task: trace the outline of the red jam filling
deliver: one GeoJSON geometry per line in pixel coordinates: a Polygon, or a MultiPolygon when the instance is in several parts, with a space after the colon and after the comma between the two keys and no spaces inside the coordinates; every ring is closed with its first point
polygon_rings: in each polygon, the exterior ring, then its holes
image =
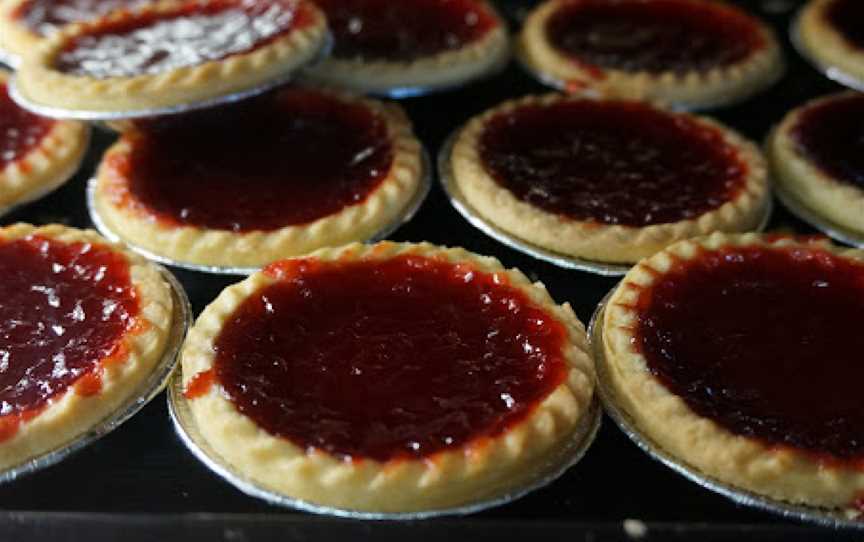
{"type": "Polygon", "coordinates": [[[719,130],[696,122],[683,115],[666,112],[635,102],[579,100],[543,105],[527,105],[493,117],[487,124],[480,138],[480,155],[487,172],[501,185],[519,199],[553,213],[576,220],[638,227],[690,219],[721,206],[743,189],[747,169],[719,130]]]}
{"type": "Polygon", "coordinates": [[[791,134],[797,151],[833,178],[841,182],[864,187],[864,95],[850,94],[823,102],[805,110],[792,130],[791,134]]]}
{"type": "Polygon", "coordinates": [[[393,152],[385,121],[361,104],[349,103],[325,93],[300,89],[288,89],[253,100],[222,108],[145,124],[137,134],[126,136],[132,147],[130,152],[116,155],[109,160],[110,189],[116,202],[139,208],[168,223],[234,231],[272,230],[291,225],[308,223],[361,202],[386,178],[393,159],[393,152]]]}
{"type": "Polygon", "coordinates": [[[864,4],[859,0],[835,0],[829,4],[824,13],[827,20],[845,39],[851,46],[860,49],[864,49],[864,4]]]}
{"type": "Polygon", "coordinates": [[[9,97],[6,84],[0,81],[0,169],[22,158],[30,151],[37,147],[41,140],[50,130],[55,122],[51,119],[35,115],[17,106],[9,97]]]}
{"type": "Polygon", "coordinates": [[[63,243],[38,237],[0,243],[0,346],[0,439],[11,437],[22,419],[27,419],[73,385],[79,394],[91,395],[101,390],[100,363],[119,353],[121,337],[135,325],[139,307],[126,260],[106,247],[82,243],[63,243]]]}
{"type": "Polygon", "coordinates": [[[347,459],[369,458],[380,461],[409,457],[423,457],[499,434],[525,417],[566,378],[566,361],[561,357],[568,335],[563,325],[499,276],[478,272],[467,266],[415,256],[400,256],[390,260],[327,264],[310,259],[279,262],[264,270],[278,280],[253,294],[231,315],[215,342],[215,375],[238,410],[272,434],[285,438],[306,449],[319,449],[347,459]]]}
{"type": "Polygon", "coordinates": [[[169,12],[130,16],[119,20],[102,23],[98,28],[71,40],[55,60],[55,68],[64,73],[98,78],[127,77],[145,74],[155,74],[183,67],[197,65],[253,51],[310,22],[312,18],[305,0],[214,0],[206,3],[188,2],[169,12]]]}
{"type": "Polygon", "coordinates": [[[657,283],[641,292],[637,302],[639,315],[635,328],[636,346],[643,353],[653,374],[673,393],[681,397],[692,410],[736,434],[754,437],[771,446],[795,447],[826,461],[844,461],[864,465],[864,396],[860,387],[864,379],[864,334],[860,333],[864,312],[864,265],[833,255],[817,247],[789,248],[737,247],[702,253],[697,259],[679,263],[657,283]]]}
{"type": "Polygon", "coordinates": [[[45,36],[55,31],[60,27],[68,24],[95,19],[112,11],[120,9],[134,9],[145,5],[150,0],[29,0],[21,4],[15,13],[16,17],[22,20],[27,27],[38,34],[45,36]]]}
{"type": "Polygon", "coordinates": [[[317,0],[316,2],[324,11],[335,41],[333,55],[338,58],[356,58],[373,60],[406,61],[458,49],[481,38],[498,23],[487,7],[477,0],[317,0]]]}
{"type": "Polygon", "coordinates": [[[571,0],[553,14],[547,21],[546,32],[551,45],[579,63],[630,72],[648,71],[653,73],[703,71],[736,63],[745,59],[754,51],[764,46],[764,41],[758,24],[746,14],[734,8],[716,3],[690,0],[571,0]]]}

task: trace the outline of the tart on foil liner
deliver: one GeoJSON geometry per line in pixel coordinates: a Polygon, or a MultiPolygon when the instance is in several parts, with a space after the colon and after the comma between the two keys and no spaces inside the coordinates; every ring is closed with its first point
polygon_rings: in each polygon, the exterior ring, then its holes
{"type": "Polygon", "coordinates": [[[801,20],[803,7],[793,18],[789,28],[789,38],[792,45],[798,54],[807,61],[810,65],[829,79],[849,88],[859,91],[864,92],[864,81],[834,66],[832,66],[816,58],[804,44],[801,35],[801,20]]]}
{"type": "Polygon", "coordinates": [[[101,438],[117,428],[133,416],[166,388],[176,366],[182,344],[191,325],[193,316],[190,302],[180,282],[167,269],[157,266],[161,274],[170,287],[173,302],[172,321],[164,353],[161,359],[153,369],[151,375],[142,382],[137,390],[112,413],[88,430],[68,442],[7,469],[0,471],[0,483],[10,482],[58,463],[101,438]]]}
{"type": "Polygon", "coordinates": [[[653,459],[663,464],[682,476],[708,490],[723,496],[739,505],[760,509],[786,518],[833,528],[848,528],[864,530],[864,521],[850,517],[848,513],[839,509],[833,510],[785,502],[761,495],[719,480],[705,474],[663,449],[648,434],[644,432],[620,404],[609,376],[603,336],[603,324],[606,307],[617,285],[601,301],[593,314],[588,327],[589,348],[595,361],[597,380],[597,390],[605,411],[627,437],[653,459]]]}
{"type": "MultiPolygon", "coordinates": [[[[163,256],[126,241],[107,226],[97,210],[95,203],[95,195],[97,187],[97,180],[94,176],[88,182],[86,191],[87,207],[90,218],[97,230],[105,237],[112,241],[122,243],[135,252],[150,260],[169,266],[195,271],[207,273],[245,276],[258,271],[260,267],[239,267],[206,265],[180,261],[163,256]]],[[[380,230],[371,238],[365,241],[371,243],[385,239],[413,218],[420,209],[430,190],[432,176],[430,159],[427,151],[423,149],[421,154],[422,164],[422,172],[419,185],[414,195],[405,206],[400,214],[390,223],[380,230]]]]}
{"type": "Polygon", "coordinates": [[[264,487],[246,477],[217,453],[202,436],[183,392],[182,374],[179,370],[172,377],[167,389],[169,415],[178,436],[191,453],[218,476],[245,494],[265,501],[269,504],[311,513],[345,518],[369,520],[416,520],[444,516],[463,516],[509,503],[551,483],[580,461],[594,440],[601,424],[602,410],[596,395],[572,434],[552,457],[547,458],[536,467],[536,474],[530,481],[499,496],[454,507],[410,512],[372,512],[325,506],[292,497],[264,487]]]}
{"type": "MultiPolygon", "coordinates": [[[[543,261],[565,268],[588,272],[604,276],[624,276],[630,269],[632,265],[600,262],[582,259],[552,251],[524,240],[502,229],[478,213],[464,197],[455,182],[450,167],[450,159],[454,142],[464,127],[459,127],[449,135],[442,146],[438,156],[438,170],[440,182],[452,206],[473,226],[492,238],[513,249],[543,261]]],[[[769,223],[773,209],[773,202],[769,198],[764,217],[756,231],[763,231],[769,223]]]]}
{"type": "MultiPolygon", "coordinates": [[[[297,78],[299,70],[294,70],[281,77],[270,80],[263,84],[237,92],[226,94],[215,98],[166,107],[125,111],[93,111],[61,108],[42,105],[33,102],[21,95],[17,87],[17,82],[14,76],[9,80],[9,94],[13,101],[21,107],[39,115],[61,119],[69,119],[91,121],[114,121],[170,115],[175,115],[237,102],[259,95],[289,83],[297,78]]],[[[316,56],[309,64],[318,63],[329,56],[333,43],[332,36],[328,35],[316,56]]]]}
{"type": "Polygon", "coordinates": [[[808,207],[796,196],[785,190],[781,183],[775,180],[774,187],[775,195],[785,208],[798,218],[835,240],[857,248],[864,248],[864,235],[834,222],[822,216],[808,207]]]}

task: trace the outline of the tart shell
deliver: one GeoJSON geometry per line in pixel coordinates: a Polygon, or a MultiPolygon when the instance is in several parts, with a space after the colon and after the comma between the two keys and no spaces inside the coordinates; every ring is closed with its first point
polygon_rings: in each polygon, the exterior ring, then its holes
{"type": "MultiPolygon", "coordinates": [[[[569,336],[565,353],[570,372],[563,382],[541,401],[527,417],[498,437],[477,439],[460,448],[442,451],[428,458],[416,459],[402,458],[385,462],[368,459],[348,462],[319,450],[307,451],[284,439],[272,436],[240,413],[215,384],[203,395],[188,400],[199,429],[207,442],[226,460],[247,477],[264,487],[313,504],[363,511],[386,512],[410,512],[451,507],[507,493],[531,474],[531,466],[558,450],[590,408],[594,387],[593,365],[588,355],[584,328],[567,305],[557,306],[540,283],[532,285],[523,274],[515,270],[505,270],[495,259],[476,256],[461,249],[445,249],[426,244],[413,245],[384,242],[373,246],[353,245],[319,251],[310,256],[322,261],[385,260],[405,253],[472,266],[483,272],[506,275],[506,280],[566,326],[569,336]]],[[[187,386],[196,375],[213,367],[214,355],[212,346],[222,327],[237,307],[250,295],[275,280],[265,273],[256,273],[240,283],[226,289],[201,315],[189,335],[182,354],[183,382],[187,386]]]]}
{"type": "Polygon", "coordinates": [[[112,156],[128,154],[136,134],[134,128],[124,133],[120,140],[107,151],[98,170],[93,208],[108,229],[123,240],[158,255],[175,261],[207,266],[257,267],[278,259],[307,253],[326,246],[336,246],[355,241],[366,241],[395,221],[421,188],[424,166],[421,145],[412,132],[410,121],[399,106],[353,96],[335,91],[323,91],[347,103],[360,103],[386,122],[389,138],[394,151],[389,173],[362,202],[344,208],[335,214],[324,216],[310,223],[286,226],[272,231],[251,231],[239,233],[227,230],[203,229],[195,226],[167,224],[159,220],[139,202],[135,200],[128,187],[128,180],[109,166],[112,156]]]}
{"type": "Polygon", "coordinates": [[[98,363],[102,385],[100,393],[90,396],[84,396],[76,392],[74,382],[65,392],[53,398],[39,414],[28,420],[22,420],[18,430],[10,439],[0,443],[0,469],[12,467],[64,444],[88,430],[115,410],[134,393],[160,360],[166,347],[174,308],[170,289],[158,270],[141,257],[127,251],[119,245],[113,245],[91,230],[79,230],[58,225],[37,227],[26,224],[16,224],[0,229],[0,237],[4,242],[34,236],[39,236],[66,243],[89,243],[112,247],[114,251],[123,255],[130,267],[130,278],[140,304],[136,325],[122,337],[118,351],[125,353],[123,358],[112,358],[110,364],[101,359],[98,363]]]}
{"type": "MultiPolygon", "coordinates": [[[[695,258],[702,251],[710,252],[728,246],[792,247],[801,245],[800,241],[789,238],[753,234],[735,235],[716,234],[709,237],[680,242],[636,265],[621,282],[607,304],[602,329],[609,382],[619,407],[630,415],[638,427],[665,450],[706,474],[733,485],[775,499],[821,507],[839,509],[849,508],[864,489],[864,472],[851,467],[827,465],[792,448],[771,447],[754,439],[734,434],[716,423],[693,412],[680,397],[672,393],[651,374],[644,356],[634,348],[631,327],[638,316],[633,306],[641,290],[661,281],[675,263],[695,258]]],[[[841,256],[864,262],[864,253],[854,250],[845,250],[819,241],[820,248],[841,256]]]]}
{"type": "Polygon", "coordinates": [[[811,0],[805,6],[800,13],[797,23],[796,36],[798,42],[806,51],[809,56],[823,66],[837,69],[846,74],[860,81],[864,81],[864,51],[855,47],[847,41],[845,37],[832,26],[825,16],[826,10],[833,0],[811,0]]]}
{"type": "Polygon", "coordinates": [[[715,68],[706,72],[690,71],[680,75],[672,72],[652,73],[646,71],[632,72],[577,63],[555,48],[546,37],[546,25],[559,8],[575,0],[547,0],[530,13],[519,37],[517,54],[526,66],[545,80],[552,81],[563,90],[589,93],[596,96],[656,101],[685,108],[700,109],[711,108],[740,101],[771,85],[779,79],[785,70],[785,65],[777,38],[769,27],[759,22],[760,31],[766,45],[744,60],[729,66],[715,68]]]}
{"type": "Polygon", "coordinates": [[[73,111],[112,112],[133,112],[207,101],[230,94],[247,91],[277,79],[284,78],[298,68],[315,59],[325,45],[328,36],[324,14],[310,2],[300,0],[313,21],[301,28],[296,28],[267,44],[245,53],[234,54],[222,59],[168,70],[161,73],[122,77],[96,78],[62,73],[53,67],[56,58],[75,38],[99,29],[101,25],[181,11],[185,4],[164,0],[135,11],[116,11],[100,19],[68,26],[49,37],[44,44],[26,57],[16,75],[16,89],[22,98],[36,106],[73,111]]]}
{"type": "Polygon", "coordinates": [[[492,117],[531,105],[549,105],[572,98],[554,95],[530,96],[506,102],[470,120],[456,137],[450,161],[454,180],[467,202],[486,219],[508,232],[535,245],[566,255],[600,262],[619,263],[632,263],[650,255],[681,239],[703,235],[716,231],[737,232],[757,229],[763,221],[770,199],[766,167],[759,151],[754,145],[715,121],[700,117],[688,117],[697,122],[719,130],[723,133],[725,142],[738,150],[739,158],[747,167],[745,185],[735,198],[695,219],[638,227],[579,221],[548,212],[519,199],[501,185],[486,171],[479,153],[479,141],[487,123],[492,117]]]}

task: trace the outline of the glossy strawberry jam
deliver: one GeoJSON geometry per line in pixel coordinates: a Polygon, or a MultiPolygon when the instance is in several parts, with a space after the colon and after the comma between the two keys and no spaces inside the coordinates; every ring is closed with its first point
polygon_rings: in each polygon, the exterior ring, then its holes
{"type": "Polygon", "coordinates": [[[479,39],[498,24],[495,18],[479,0],[317,0],[317,4],[326,12],[328,24],[335,38],[333,55],[338,58],[356,58],[374,60],[407,61],[457,49],[479,39]]]}
{"type": "Polygon", "coordinates": [[[109,189],[117,202],[141,209],[169,223],[235,231],[272,230],[290,225],[307,223],[363,201],[386,177],[393,159],[393,152],[385,121],[362,104],[350,103],[328,94],[309,90],[288,89],[264,97],[223,108],[145,124],[138,136],[128,135],[132,151],[112,158],[107,165],[115,180],[109,189]]]}
{"type": "Polygon", "coordinates": [[[859,49],[864,49],[864,4],[858,0],[833,0],[826,9],[825,15],[829,23],[839,31],[850,45],[859,49]]]}
{"type": "Polygon", "coordinates": [[[864,457],[864,394],[860,393],[864,375],[864,336],[859,328],[864,315],[864,264],[841,258],[814,246],[809,248],[727,248],[701,254],[697,259],[678,264],[655,285],[641,292],[638,300],[637,347],[644,354],[650,369],[670,391],[681,397],[697,414],[708,417],[735,434],[756,437],[770,446],[794,447],[829,461],[861,461],[864,457]]]}
{"type": "Polygon", "coordinates": [[[9,97],[6,84],[0,81],[0,169],[11,163],[23,158],[27,153],[37,147],[43,138],[49,131],[55,122],[51,119],[35,115],[17,106],[9,97]]]}
{"type": "Polygon", "coordinates": [[[122,337],[135,323],[140,306],[130,279],[128,263],[108,248],[84,243],[65,243],[37,237],[0,242],[0,342],[0,413],[3,428],[14,427],[9,421],[41,408],[75,383],[78,392],[89,396],[100,389],[100,360],[108,359],[117,351],[122,337]]]}
{"type": "Polygon", "coordinates": [[[841,182],[864,187],[864,94],[849,94],[822,102],[805,110],[793,128],[791,134],[797,151],[833,178],[841,182]]]}
{"type": "Polygon", "coordinates": [[[726,203],[742,189],[747,169],[719,130],[696,122],[685,115],[664,112],[636,102],[578,100],[542,105],[526,105],[493,117],[487,124],[480,138],[480,156],[488,173],[517,198],[547,211],[576,220],[638,227],[695,218],[726,203]]]}
{"type": "Polygon", "coordinates": [[[148,3],[148,0],[29,0],[21,4],[16,12],[16,16],[21,19],[28,28],[41,35],[47,35],[55,31],[60,27],[72,23],[91,20],[118,9],[134,9],[148,3]]]}
{"type": "Polygon", "coordinates": [[[561,323],[509,284],[503,275],[489,275],[465,266],[417,256],[399,256],[387,261],[363,261],[339,264],[302,260],[274,264],[264,271],[280,279],[252,295],[230,316],[215,342],[217,378],[238,410],[268,431],[307,449],[314,448],[347,458],[385,461],[402,457],[423,457],[499,434],[529,414],[567,375],[562,353],[568,333],[561,323]]]}
{"type": "Polygon", "coordinates": [[[263,46],[284,35],[311,22],[311,14],[305,0],[215,0],[207,3],[188,2],[171,11],[157,14],[136,15],[104,23],[71,41],[55,60],[55,68],[64,73],[98,78],[127,77],[145,74],[155,74],[183,67],[198,65],[249,52],[263,46]]]}
{"type": "Polygon", "coordinates": [[[653,73],[674,72],[707,71],[742,61],[754,51],[764,46],[764,41],[757,23],[747,15],[734,8],[716,3],[690,0],[570,0],[548,19],[546,29],[548,38],[553,47],[580,63],[630,72],[644,71],[653,73]]]}

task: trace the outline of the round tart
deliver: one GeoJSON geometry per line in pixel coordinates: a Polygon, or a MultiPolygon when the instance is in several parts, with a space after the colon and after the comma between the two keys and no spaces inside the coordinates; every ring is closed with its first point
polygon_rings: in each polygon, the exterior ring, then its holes
{"type": "Polygon", "coordinates": [[[182,361],[185,395],[203,437],[221,456],[258,485],[313,504],[361,511],[401,512],[443,509],[490,499],[520,488],[536,469],[571,441],[593,398],[594,377],[583,328],[568,305],[557,306],[540,283],[532,285],[520,271],[503,269],[498,261],[456,249],[384,242],[373,246],[357,245],[319,251],[306,258],[277,262],[224,291],[199,317],[184,347],[182,361]]]}
{"type": "Polygon", "coordinates": [[[520,37],[520,55],[528,67],[567,90],[592,90],[604,96],[650,99],[692,108],[711,107],[740,100],[777,81],[783,70],[781,51],[773,32],[764,24],[738,9],[721,2],[693,0],[548,0],[537,7],[528,17],[520,37]]]}
{"type": "Polygon", "coordinates": [[[626,276],[607,304],[603,326],[607,373],[615,401],[652,440],[684,462],[721,481],[775,499],[821,507],[852,509],[864,492],[864,398],[859,387],[864,375],[860,354],[864,346],[859,324],[864,315],[864,252],[843,250],[822,242],[806,242],[778,236],[720,235],[681,242],[639,263],[626,276]]]}
{"type": "Polygon", "coordinates": [[[810,57],[823,66],[837,70],[860,81],[864,81],[864,26],[864,4],[858,0],[811,0],[802,11],[798,21],[797,36],[799,43],[810,57]]]}
{"type": "Polygon", "coordinates": [[[96,19],[112,11],[122,9],[134,9],[152,2],[148,0],[6,0],[0,4],[0,49],[19,57],[39,46],[45,37],[51,35],[65,25],[96,19]]]}
{"type": "Polygon", "coordinates": [[[17,75],[16,86],[22,97],[35,105],[73,111],[121,112],[162,108],[210,100],[229,94],[249,91],[287,76],[294,70],[314,59],[325,44],[327,33],[324,15],[308,0],[211,0],[200,2],[160,2],[133,12],[118,11],[96,20],[74,25],[52,35],[45,44],[25,59],[17,75]]]}
{"type": "Polygon", "coordinates": [[[72,121],[59,121],[35,115],[18,107],[10,98],[7,91],[8,73],[0,69],[0,210],[37,199],[71,178],[79,166],[87,147],[88,131],[83,123],[72,121]]]}
{"type": "Polygon", "coordinates": [[[764,161],[755,146],[714,121],[681,113],[674,113],[646,103],[620,100],[601,100],[551,95],[509,101],[471,120],[455,139],[451,159],[451,172],[457,189],[478,214],[502,229],[540,247],[574,257],[603,262],[632,263],[659,250],[675,241],[715,231],[746,231],[756,229],[764,219],[770,197],[764,161]]]}
{"type": "Polygon", "coordinates": [[[421,146],[412,133],[410,122],[398,106],[329,91],[301,87],[286,89],[218,109],[134,124],[106,154],[99,168],[94,204],[101,221],[123,240],[171,260],[195,264],[229,266],[259,266],[284,257],[306,253],[322,247],[367,240],[398,220],[419,190],[422,172],[421,146]]]}
{"type": "Polygon", "coordinates": [[[770,160],[778,184],[799,202],[832,222],[864,235],[864,94],[848,92],[816,99],[789,113],[774,131],[768,145],[770,160]]]}
{"type": "Polygon", "coordinates": [[[89,430],[137,392],[142,382],[149,376],[165,350],[173,308],[170,290],[159,271],[140,257],[108,243],[96,233],[54,225],[41,227],[19,224],[0,229],[0,359],[0,468],[8,468],[55,449],[89,430]]]}
{"type": "Polygon", "coordinates": [[[331,57],[306,71],[309,78],[317,82],[373,93],[386,93],[405,88],[446,87],[460,84],[488,73],[505,62],[509,54],[508,36],[505,25],[491,5],[483,0],[405,0],[397,2],[390,0],[318,0],[317,4],[325,13],[334,38],[334,47],[331,57]]]}

